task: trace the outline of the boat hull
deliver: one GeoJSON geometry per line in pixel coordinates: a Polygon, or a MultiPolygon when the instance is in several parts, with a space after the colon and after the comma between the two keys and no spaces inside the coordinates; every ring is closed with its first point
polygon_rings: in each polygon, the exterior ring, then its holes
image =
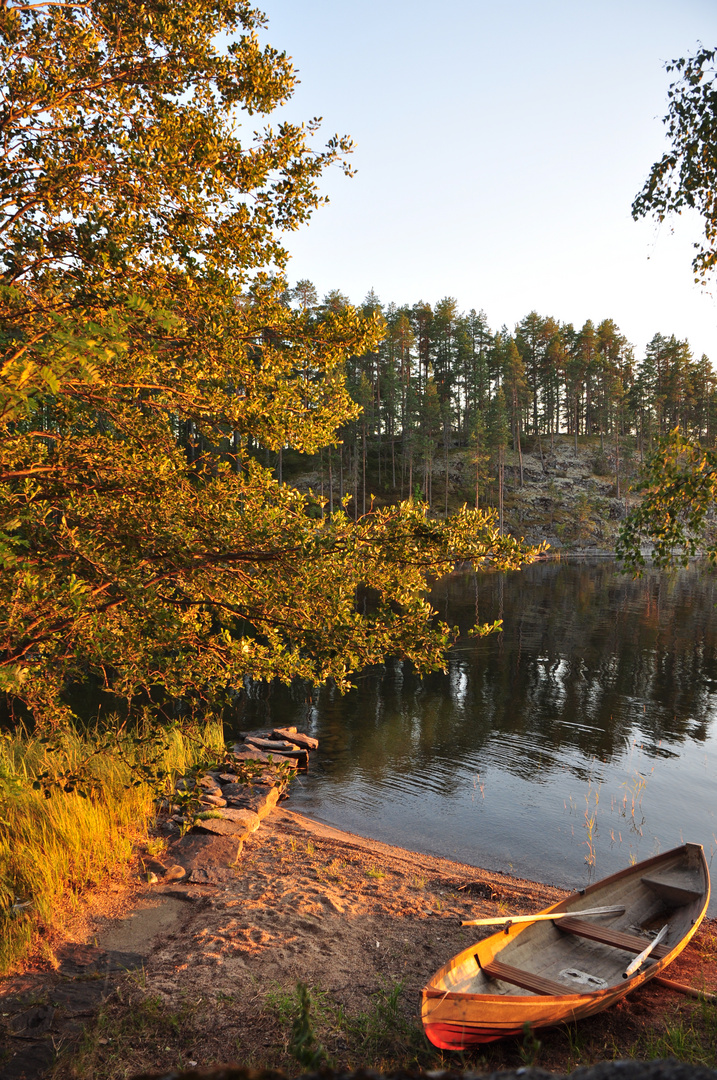
{"type": "Polygon", "coordinates": [[[570,912],[568,922],[553,921],[514,925],[468,947],[437,972],[422,992],[422,1018],[426,1035],[434,1045],[446,1050],[461,1050],[469,1046],[523,1033],[527,1024],[532,1030],[576,1021],[608,1008],[640,985],[664,971],[695,934],[709,904],[709,873],[701,845],[686,845],[615,874],[555,904],[544,912],[570,912]],[[667,939],[634,975],[624,979],[624,970],[642,947],[650,944],[649,926],[668,923],[667,939]],[[608,918],[580,919],[580,910],[607,903],[625,904],[624,914],[608,918]],[[574,976],[601,987],[574,993],[561,982],[574,976]]]}

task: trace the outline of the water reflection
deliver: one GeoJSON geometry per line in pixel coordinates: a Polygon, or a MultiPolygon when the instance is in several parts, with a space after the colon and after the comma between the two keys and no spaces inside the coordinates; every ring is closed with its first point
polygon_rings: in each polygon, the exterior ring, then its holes
{"type": "Polygon", "coordinates": [[[292,799],[294,806],[359,833],[571,885],[595,868],[602,874],[688,837],[716,848],[712,771],[717,762],[711,729],[717,690],[716,577],[705,565],[671,576],[649,572],[638,582],[621,575],[613,562],[544,563],[515,574],[454,575],[439,584],[432,599],[442,616],[464,631],[451,655],[448,674],[419,679],[410,666],[396,661],[358,677],[356,689],[344,698],[329,687],[312,694],[304,687],[261,689],[249,695],[242,723],[246,727],[289,722],[303,726],[321,738],[321,755],[292,799]],[[475,640],[465,633],[476,619],[504,618],[503,634],[475,640]]]}

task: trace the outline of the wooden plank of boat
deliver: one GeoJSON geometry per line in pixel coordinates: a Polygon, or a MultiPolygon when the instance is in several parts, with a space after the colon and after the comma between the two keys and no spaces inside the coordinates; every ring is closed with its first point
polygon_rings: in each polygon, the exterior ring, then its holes
{"type": "Polygon", "coordinates": [[[701,845],[686,844],[599,881],[542,912],[545,919],[516,922],[462,951],[435,974],[422,992],[422,1018],[428,1039],[443,1049],[457,1049],[507,1036],[521,1034],[527,1022],[533,1029],[578,1020],[610,1006],[650,978],[660,975],[692,938],[706,912],[710,893],[709,872],[701,845]],[[622,909],[622,914],[586,918],[592,908],[611,905],[622,909]],[[632,958],[651,947],[639,970],[623,978],[632,958]],[[652,928],[667,926],[664,942],[655,942],[652,928]]]}

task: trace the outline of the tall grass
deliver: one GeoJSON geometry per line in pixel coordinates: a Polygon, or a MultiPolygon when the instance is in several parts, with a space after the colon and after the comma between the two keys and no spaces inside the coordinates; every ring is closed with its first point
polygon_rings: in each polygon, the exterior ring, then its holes
{"type": "Polygon", "coordinates": [[[38,935],[60,925],[76,910],[86,889],[100,885],[129,864],[134,844],[146,838],[155,813],[158,790],[195,766],[224,757],[224,741],[220,722],[192,729],[171,728],[156,735],[143,732],[113,734],[110,730],[83,733],[68,729],[46,741],[21,731],[0,734],[0,973],[5,973],[36,943],[38,935]]]}

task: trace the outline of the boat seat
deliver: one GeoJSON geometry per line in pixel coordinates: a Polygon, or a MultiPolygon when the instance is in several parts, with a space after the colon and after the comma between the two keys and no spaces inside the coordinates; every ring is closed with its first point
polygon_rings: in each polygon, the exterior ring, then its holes
{"type": "Polygon", "coordinates": [[[539,994],[554,996],[563,996],[571,993],[571,989],[564,985],[553,981],[534,973],[504,963],[496,959],[486,964],[481,964],[477,955],[476,960],[483,971],[491,978],[505,982],[539,994]]]}
{"type": "Polygon", "coordinates": [[[682,874],[664,878],[646,875],[641,877],[641,881],[669,906],[675,907],[684,905],[699,899],[703,896],[703,891],[693,875],[682,874]]]}
{"type": "MultiPolygon", "coordinates": [[[[562,931],[617,948],[629,953],[640,954],[650,943],[649,939],[599,926],[592,922],[578,917],[569,917],[555,921],[554,925],[562,931]]],[[[659,944],[652,950],[651,958],[658,959],[662,958],[670,952],[672,947],[664,944],[659,944]]]]}

